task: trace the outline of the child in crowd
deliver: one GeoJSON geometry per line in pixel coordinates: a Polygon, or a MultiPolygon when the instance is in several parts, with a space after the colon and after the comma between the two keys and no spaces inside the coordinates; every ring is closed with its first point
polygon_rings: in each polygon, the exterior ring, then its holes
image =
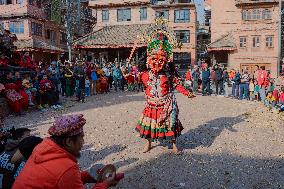
{"type": "Polygon", "coordinates": [[[85,82],[85,93],[86,97],[89,97],[91,92],[91,87],[90,89],[91,83],[88,77],[86,77],[85,82]]]}
{"type": "Polygon", "coordinates": [[[271,109],[276,106],[276,101],[271,91],[269,91],[266,97],[265,102],[265,106],[266,106],[271,109]]]}
{"type": "Polygon", "coordinates": [[[44,104],[48,104],[50,106],[54,109],[61,108],[61,105],[58,104],[59,98],[59,94],[56,92],[54,87],[52,83],[48,78],[47,75],[43,75],[43,77],[40,82],[39,84],[40,86],[40,92],[42,96],[43,102],[44,100],[44,104]]]}
{"type": "Polygon", "coordinates": [[[132,74],[128,74],[127,79],[128,87],[128,91],[134,91],[134,86],[135,78],[132,74]]]}
{"type": "Polygon", "coordinates": [[[101,94],[102,92],[102,78],[103,77],[99,76],[96,83],[96,90],[97,94],[101,94]]]}
{"type": "Polygon", "coordinates": [[[255,80],[254,83],[254,95],[256,100],[258,101],[259,99],[259,90],[260,90],[259,86],[257,82],[257,80],[255,80]]]}
{"type": "Polygon", "coordinates": [[[35,104],[33,102],[33,93],[35,90],[33,87],[32,83],[30,82],[30,78],[29,74],[25,74],[24,78],[22,82],[22,86],[24,87],[25,91],[28,96],[29,102],[29,106],[34,106],[35,104]]]}
{"type": "Polygon", "coordinates": [[[138,82],[137,87],[137,92],[139,92],[141,90],[143,93],[144,89],[141,77],[141,73],[139,72],[137,76],[137,84],[138,82]]]}
{"type": "Polygon", "coordinates": [[[106,76],[102,75],[101,78],[101,82],[100,80],[101,84],[101,93],[108,93],[108,78],[106,76]]]}
{"type": "Polygon", "coordinates": [[[278,103],[279,99],[279,94],[277,89],[274,89],[272,92],[273,97],[274,96],[276,104],[278,103]]]}
{"type": "Polygon", "coordinates": [[[273,92],[275,88],[275,84],[274,79],[270,79],[269,84],[269,91],[273,92]]]}
{"type": "Polygon", "coordinates": [[[255,87],[253,79],[250,79],[249,88],[249,96],[251,101],[255,99],[254,90],[255,87]]]}

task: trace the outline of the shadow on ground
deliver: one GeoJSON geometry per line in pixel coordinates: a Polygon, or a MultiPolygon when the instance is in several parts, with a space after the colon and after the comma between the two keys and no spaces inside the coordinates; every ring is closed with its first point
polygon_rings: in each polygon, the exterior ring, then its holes
{"type": "MultiPolygon", "coordinates": [[[[204,147],[210,147],[214,142],[217,137],[226,129],[232,132],[237,132],[237,130],[233,128],[235,125],[245,121],[245,116],[243,115],[239,115],[241,116],[233,117],[221,117],[207,122],[201,125],[200,125],[196,128],[192,129],[187,132],[182,134],[178,139],[178,143],[181,149],[194,149],[201,146],[204,147]]],[[[172,148],[170,141],[162,141],[159,146],[164,146],[164,147],[168,146],[168,148],[172,148]]]]}
{"type": "Polygon", "coordinates": [[[206,147],[210,147],[213,143],[216,138],[226,129],[230,131],[231,132],[237,132],[237,130],[233,128],[235,125],[245,121],[245,117],[242,115],[235,117],[223,117],[212,120],[205,123],[201,125],[196,128],[190,130],[182,135],[179,139],[180,145],[185,149],[194,149],[200,146],[206,147]]]}
{"type": "MultiPolygon", "coordinates": [[[[88,169],[89,168],[98,161],[103,160],[108,156],[112,154],[119,153],[125,150],[126,148],[125,146],[119,145],[113,145],[109,147],[106,147],[100,150],[93,149],[92,146],[93,145],[85,145],[82,151],[81,152],[81,157],[80,166],[82,170],[88,169]]],[[[131,158],[129,159],[122,160],[115,162],[104,162],[104,164],[113,164],[118,168],[129,165],[139,160],[136,158],[131,158]]]]}
{"type": "Polygon", "coordinates": [[[144,162],[128,170],[127,170],[125,179],[119,184],[118,188],[123,189],[129,188],[144,189],[172,189],[176,188],[193,189],[255,189],[277,189],[284,188],[284,159],[262,159],[228,155],[228,154],[209,155],[205,154],[192,154],[184,154],[179,156],[172,154],[163,154],[149,161],[144,162]]]}
{"type": "Polygon", "coordinates": [[[87,98],[87,103],[84,103],[73,101],[70,99],[61,98],[62,101],[65,108],[57,111],[54,111],[50,109],[46,112],[43,113],[37,110],[30,110],[26,112],[26,115],[18,117],[19,116],[13,116],[7,119],[5,122],[7,126],[16,128],[25,127],[29,128],[36,133],[37,127],[46,124],[50,124],[54,121],[46,121],[56,117],[57,117],[63,114],[68,114],[70,113],[84,111],[89,109],[93,109],[126,103],[138,101],[145,101],[144,97],[142,93],[128,92],[123,92],[113,93],[115,92],[108,94],[100,94],[96,96],[87,98]],[[34,115],[32,119],[29,114],[34,115]]]}

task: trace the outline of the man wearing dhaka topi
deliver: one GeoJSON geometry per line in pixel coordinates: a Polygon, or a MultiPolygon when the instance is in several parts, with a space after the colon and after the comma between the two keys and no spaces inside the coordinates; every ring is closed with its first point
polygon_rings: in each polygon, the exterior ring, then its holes
{"type": "Polygon", "coordinates": [[[160,139],[168,139],[172,141],[173,147],[173,152],[178,153],[182,152],[177,148],[176,141],[177,137],[180,136],[183,129],[182,125],[178,117],[179,111],[174,92],[176,90],[189,98],[195,98],[194,94],[183,87],[179,77],[172,62],[173,56],[172,50],[174,41],[171,36],[167,31],[160,30],[156,30],[149,35],[148,39],[149,43],[147,47],[147,63],[148,71],[146,68],[141,74],[141,79],[144,85],[145,89],[146,106],[145,107],[141,117],[138,122],[136,129],[140,134],[141,137],[147,139],[145,148],[143,152],[147,152],[151,150],[151,142],[160,139]]]}

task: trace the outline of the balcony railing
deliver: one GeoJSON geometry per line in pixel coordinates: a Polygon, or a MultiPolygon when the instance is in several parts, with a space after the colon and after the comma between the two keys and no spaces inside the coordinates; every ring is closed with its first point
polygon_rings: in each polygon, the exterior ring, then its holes
{"type": "Polygon", "coordinates": [[[194,1],[190,0],[152,0],[150,1],[152,5],[167,5],[172,4],[187,3],[191,3],[194,1]]]}

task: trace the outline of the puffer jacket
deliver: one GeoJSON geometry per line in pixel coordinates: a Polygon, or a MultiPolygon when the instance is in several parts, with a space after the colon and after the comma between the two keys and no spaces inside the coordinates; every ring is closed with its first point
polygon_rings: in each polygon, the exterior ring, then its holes
{"type": "MultiPolygon", "coordinates": [[[[84,184],[90,182],[93,180],[87,172],[80,172],[77,162],[76,158],[72,155],[66,151],[54,142],[51,139],[47,138],[40,144],[35,148],[30,158],[29,158],[22,171],[17,178],[12,188],[15,189],[80,189],[84,189],[84,184]]],[[[107,189],[108,187],[106,183],[97,183],[93,189],[107,189]]]]}

